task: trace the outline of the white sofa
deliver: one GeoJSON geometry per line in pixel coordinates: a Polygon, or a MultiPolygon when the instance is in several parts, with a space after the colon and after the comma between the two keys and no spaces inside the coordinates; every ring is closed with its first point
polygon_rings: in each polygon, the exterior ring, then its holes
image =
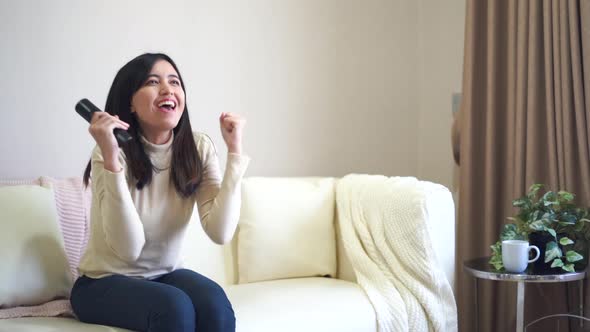
{"type": "MultiPolygon", "coordinates": [[[[235,310],[238,332],[291,331],[337,331],[342,332],[377,331],[376,315],[371,303],[363,290],[355,281],[355,276],[344,249],[339,230],[338,213],[328,213],[330,229],[325,227],[318,231],[314,230],[315,224],[311,223],[298,234],[290,229],[297,226],[298,219],[292,217],[311,218],[305,212],[329,208],[335,212],[334,187],[339,179],[325,178],[247,178],[243,182],[242,215],[239,229],[231,244],[224,246],[215,245],[206,237],[197,221],[191,222],[183,250],[185,254],[185,267],[196,270],[223,285],[235,310]],[[282,215],[271,224],[258,229],[251,227],[258,221],[247,218],[266,218],[264,211],[282,215]],[[300,244],[293,247],[285,255],[285,244],[292,240],[300,244]],[[281,202],[287,202],[275,212],[269,204],[275,206],[281,202]],[[310,262],[329,262],[322,266],[305,265],[310,262]],[[279,231],[270,231],[266,226],[280,227],[279,231]],[[332,277],[323,277],[324,271],[331,271],[332,277]],[[240,250],[253,250],[258,252],[243,254],[240,250]],[[326,199],[326,201],[315,204],[313,200],[326,199]],[[247,269],[248,277],[240,276],[240,270],[246,274],[247,269]],[[318,188],[329,188],[318,194],[318,188]],[[251,234],[246,238],[246,227],[251,234]],[[263,248],[266,246],[278,246],[274,248],[263,248]],[[306,239],[302,244],[301,236],[306,239]],[[323,243],[306,243],[312,241],[323,243]]],[[[454,257],[455,229],[454,206],[451,194],[445,187],[431,183],[426,183],[431,189],[424,201],[428,225],[439,264],[451,284],[454,284],[454,257]]],[[[72,318],[58,317],[26,317],[0,320],[0,332],[27,332],[31,331],[48,332],[87,332],[126,331],[122,329],[96,325],[83,324],[72,318]]]]}

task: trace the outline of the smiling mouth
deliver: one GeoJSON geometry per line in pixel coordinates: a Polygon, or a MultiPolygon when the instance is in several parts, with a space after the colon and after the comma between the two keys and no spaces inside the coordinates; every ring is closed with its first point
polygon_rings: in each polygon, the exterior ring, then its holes
{"type": "Polygon", "coordinates": [[[170,100],[166,100],[159,103],[158,106],[159,110],[163,111],[164,112],[171,112],[175,110],[177,105],[176,104],[175,102],[170,100]]]}

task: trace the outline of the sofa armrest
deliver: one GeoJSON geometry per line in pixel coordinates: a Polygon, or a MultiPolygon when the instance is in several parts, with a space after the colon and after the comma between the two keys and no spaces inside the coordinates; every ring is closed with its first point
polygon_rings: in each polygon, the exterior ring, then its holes
{"type": "Polygon", "coordinates": [[[455,289],[455,235],[456,231],[455,214],[455,206],[451,192],[445,187],[441,185],[429,182],[424,182],[430,190],[426,199],[426,209],[428,226],[432,240],[432,244],[442,271],[444,272],[453,290],[455,289]]]}
{"type": "MultiPolygon", "coordinates": [[[[432,241],[433,249],[440,267],[445,274],[454,291],[455,269],[455,208],[452,195],[447,188],[439,184],[425,181],[421,181],[421,184],[425,186],[424,208],[429,231],[432,241]]],[[[336,215],[336,229],[338,261],[338,278],[343,280],[356,281],[352,267],[344,249],[337,214],[336,215]]]]}

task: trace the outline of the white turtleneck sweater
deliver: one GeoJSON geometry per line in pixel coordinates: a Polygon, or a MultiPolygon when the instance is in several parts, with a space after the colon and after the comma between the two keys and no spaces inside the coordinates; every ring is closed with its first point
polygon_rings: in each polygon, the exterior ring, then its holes
{"type": "Polygon", "coordinates": [[[101,151],[98,146],[93,149],[91,174],[92,184],[91,229],[88,244],[79,266],[80,274],[93,278],[99,278],[114,274],[150,279],[172,271],[180,267],[180,251],[186,229],[196,203],[203,228],[209,237],[216,243],[226,243],[232,238],[238,222],[241,202],[240,182],[250,160],[247,156],[229,153],[225,173],[222,180],[217,154],[211,139],[203,133],[193,133],[199,155],[203,164],[203,175],[201,183],[193,196],[187,199],[182,198],[176,191],[170,175],[171,148],[174,137],[162,145],[155,145],[142,138],[142,143],[153,164],[159,171],[155,171],[151,183],[140,190],[135,187],[129,177],[125,155],[121,149],[119,159],[123,169],[115,173],[104,169],[104,162],[101,151]]]}

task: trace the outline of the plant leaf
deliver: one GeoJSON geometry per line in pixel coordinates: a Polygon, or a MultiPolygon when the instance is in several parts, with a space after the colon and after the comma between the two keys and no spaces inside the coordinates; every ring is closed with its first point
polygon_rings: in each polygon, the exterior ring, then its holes
{"type": "Polygon", "coordinates": [[[520,198],[512,201],[514,207],[521,207],[525,206],[528,202],[528,199],[524,198],[520,198]]]}
{"type": "Polygon", "coordinates": [[[572,244],[575,242],[573,241],[567,237],[562,237],[559,241],[559,243],[563,246],[567,245],[572,244]]]}
{"type": "Polygon", "coordinates": [[[520,240],[524,238],[519,234],[518,233],[517,226],[514,224],[506,224],[503,229],[500,235],[500,241],[509,240],[520,240]]]}
{"type": "Polygon", "coordinates": [[[574,251],[571,250],[566,253],[566,258],[568,262],[573,263],[579,261],[583,259],[583,256],[574,251]]]}
{"type": "Polygon", "coordinates": [[[567,214],[567,213],[563,215],[562,214],[561,219],[564,221],[569,224],[575,224],[577,220],[577,217],[575,215],[567,214]]]}
{"type": "Polygon", "coordinates": [[[562,257],[562,253],[557,244],[555,241],[547,242],[545,254],[545,258],[544,262],[547,263],[556,258],[562,257]]]}
{"type": "Polygon", "coordinates": [[[575,264],[568,264],[564,266],[563,265],[562,269],[569,272],[575,272],[574,265],[575,264]]]}
{"type": "Polygon", "coordinates": [[[543,201],[545,206],[547,206],[553,204],[557,202],[557,197],[556,193],[552,191],[548,191],[543,195],[541,200],[543,201]]]}
{"type": "Polygon", "coordinates": [[[554,222],[555,220],[556,214],[554,212],[550,211],[551,212],[545,212],[541,218],[542,219],[547,220],[549,222],[554,222]]]}
{"type": "Polygon", "coordinates": [[[562,227],[571,226],[571,224],[565,222],[559,221],[557,221],[557,225],[562,227]]]}
{"type": "Polygon", "coordinates": [[[527,197],[532,200],[533,199],[537,196],[538,191],[545,186],[542,184],[534,184],[529,188],[529,192],[527,196],[527,197]]]}
{"type": "Polygon", "coordinates": [[[571,202],[574,198],[574,195],[571,193],[564,191],[559,191],[558,194],[561,199],[567,202],[571,202]]]}
{"type": "Polygon", "coordinates": [[[557,237],[556,232],[554,229],[550,228],[546,228],[547,233],[548,232],[555,238],[557,237]]]}
{"type": "Polygon", "coordinates": [[[501,253],[501,242],[499,241],[489,247],[492,249],[492,256],[489,262],[489,264],[493,266],[495,270],[501,270],[503,267],[503,265],[501,253]]]}
{"type": "Polygon", "coordinates": [[[563,261],[562,260],[558,258],[559,259],[555,259],[551,265],[551,268],[558,267],[563,267],[564,265],[563,261]]]}
{"type": "Polygon", "coordinates": [[[502,256],[492,256],[492,257],[489,262],[496,270],[501,270],[503,267],[503,263],[501,257],[502,256]]]}
{"type": "Polygon", "coordinates": [[[546,227],[543,221],[541,220],[537,220],[529,224],[529,228],[532,230],[537,231],[542,231],[546,230],[546,227]]]}

